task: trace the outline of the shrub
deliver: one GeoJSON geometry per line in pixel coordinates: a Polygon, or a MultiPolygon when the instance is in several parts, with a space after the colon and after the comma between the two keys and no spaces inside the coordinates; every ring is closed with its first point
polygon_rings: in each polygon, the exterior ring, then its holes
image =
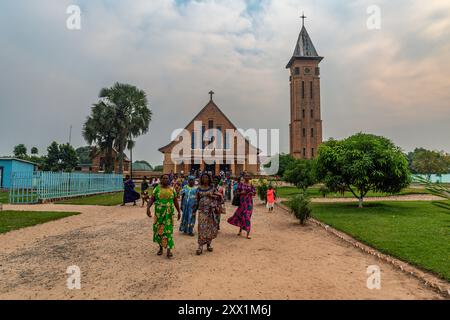
{"type": "Polygon", "coordinates": [[[263,179],[259,179],[258,181],[253,184],[256,185],[256,189],[259,199],[265,203],[267,202],[267,196],[268,184],[267,180],[263,179]]]}
{"type": "Polygon", "coordinates": [[[310,206],[310,200],[306,194],[304,193],[300,193],[287,202],[288,207],[297,219],[299,219],[301,224],[304,225],[309,218],[310,218],[312,210],[310,206]]]}

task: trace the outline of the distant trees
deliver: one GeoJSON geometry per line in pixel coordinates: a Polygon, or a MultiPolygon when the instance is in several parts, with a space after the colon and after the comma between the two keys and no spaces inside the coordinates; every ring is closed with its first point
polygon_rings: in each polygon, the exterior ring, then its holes
{"type": "Polygon", "coordinates": [[[317,183],[316,174],[316,165],[315,160],[311,160],[301,159],[297,160],[295,158],[293,161],[289,161],[288,167],[284,170],[283,179],[285,181],[293,184],[304,191],[309,187],[317,183]]]}
{"type": "Polygon", "coordinates": [[[355,197],[359,199],[359,207],[362,208],[364,198],[369,191],[392,193],[397,193],[409,185],[411,180],[408,166],[408,162],[401,150],[388,139],[383,137],[367,134],[360,133],[341,141],[331,140],[320,146],[317,161],[317,175],[319,180],[323,181],[328,188],[332,191],[342,189],[350,191],[355,197]]]}
{"type": "Polygon", "coordinates": [[[31,154],[33,155],[37,155],[39,153],[38,148],[34,147],[32,147],[31,150],[31,154]]]}
{"type": "Polygon", "coordinates": [[[79,160],[76,152],[74,148],[69,144],[63,144],[59,145],[55,140],[47,149],[47,156],[44,157],[43,166],[43,171],[51,171],[56,172],[61,171],[70,172],[74,170],[78,164],[79,160]]]}
{"type": "Polygon", "coordinates": [[[117,83],[109,88],[104,88],[100,91],[99,98],[99,102],[92,107],[91,113],[83,127],[83,136],[89,144],[96,143],[106,154],[106,172],[113,172],[112,151],[115,146],[118,152],[119,173],[123,173],[123,164],[124,152],[126,148],[131,148],[133,143],[132,139],[148,132],[149,126],[151,119],[152,113],[148,106],[148,101],[145,92],[132,85],[117,83]]]}
{"type": "Polygon", "coordinates": [[[163,165],[158,165],[154,167],[153,170],[156,172],[163,172],[163,165]]]}
{"type": "Polygon", "coordinates": [[[13,151],[14,157],[21,159],[25,159],[28,157],[27,154],[27,149],[25,145],[24,144],[20,144],[15,146],[13,151]]]}
{"type": "Polygon", "coordinates": [[[411,171],[414,173],[426,175],[429,181],[432,174],[439,175],[450,173],[450,156],[444,152],[432,151],[422,148],[417,148],[413,152],[408,153],[408,158],[410,165],[411,171]]]}
{"type": "MultiPolygon", "coordinates": [[[[279,177],[283,177],[285,172],[289,166],[295,162],[296,160],[294,157],[288,154],[280,154],[275,156],[278,157],[279,164],[278,175],[279,177]]],[[[273,160],[270,161],[270,162],[263,166],[266,168],[270,168],[273,160]]]]}

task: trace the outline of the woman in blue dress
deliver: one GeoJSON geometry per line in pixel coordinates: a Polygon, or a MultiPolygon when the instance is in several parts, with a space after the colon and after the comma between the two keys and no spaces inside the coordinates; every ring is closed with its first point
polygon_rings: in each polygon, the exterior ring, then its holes
{"type": "Polygon", "coordinates": [[[184,186],[181,192],[181,196],[182,200],[181,201],[182,217],[182,221],[180,227],[180,232],[184,232],[185,234],[189,234],[190,236],[194,236],[193,232],[195,224],[196,219],[194,211],[196,210],[197,202],[197,189],[195,186],[195,178],[191,176],[189,179],[188,184],[184,186]]]}

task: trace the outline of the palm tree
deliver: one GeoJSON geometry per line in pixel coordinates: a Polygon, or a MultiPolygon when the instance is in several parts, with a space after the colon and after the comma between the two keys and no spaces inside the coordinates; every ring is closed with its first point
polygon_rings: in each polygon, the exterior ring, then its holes
{"type": "Polygon", "coordinates": [[[145,92],[132,85],[117,83],[110,88],[103,88],[99,96],[115,116],[115,132],[116,134],[114,143],[118,150],[119,173],[123,173],[123,165],[124,151],[128,144],[128,141],[148,132],[149,126],[151,119],[152,113],[148,106],[148,101],[145,92]]]}
{"type": "Polygon", "coordinates": [[[115,115],[103,101],[101,101],[94,105],[91,110],[91,114],[87,119],[84,125],[82,134],[87,143],[91,146],[94,142],[99,147],[100,151],[105,154],[105,170],[108,174],[114,171],[113,155],[112,157],[114,143],[117,133],[115,122],[115,115]]]}

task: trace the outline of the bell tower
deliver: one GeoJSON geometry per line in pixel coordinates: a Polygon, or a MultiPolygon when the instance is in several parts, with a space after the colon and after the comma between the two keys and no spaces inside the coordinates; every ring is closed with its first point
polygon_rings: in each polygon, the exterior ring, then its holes
{"type": "Polygon", "coordinates": [[[319,56],[305,27],[304,22],[306,18],[303,13],[302,18],[302,28],[299,35],[293,55],[286,67],[290,72],[290,154],[298,159],[311,159],[316,157],[318,148],[322,141],[322,124],[321,113],[320,90],[320,70],[319,65],[323,58],[319,56]]]}

